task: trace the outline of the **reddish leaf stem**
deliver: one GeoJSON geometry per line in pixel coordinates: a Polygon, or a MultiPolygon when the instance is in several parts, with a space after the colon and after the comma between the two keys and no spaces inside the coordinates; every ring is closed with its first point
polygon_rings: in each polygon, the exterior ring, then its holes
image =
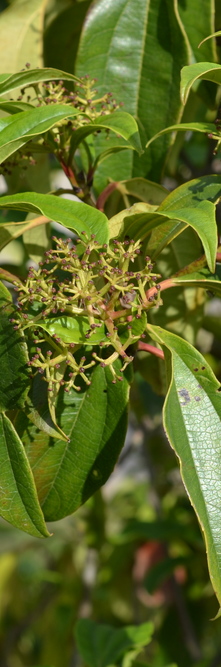
{"type": "Polygon", "coordinates": [[[164,360],[164,352],[158,348],[150,344],[139,341],[138,344],[138,350],[149,352],[157,357],[158,357],[164,360]]]}
{"type": "Polygon", "coordinates": [[[106,202],[106,201],[113,191],[117,188],[118,184],[118,182],[112,182],[102,191],[97,200],[96,207],[96,208],[102,212],[104,211],[104,206],[106,202]]]}

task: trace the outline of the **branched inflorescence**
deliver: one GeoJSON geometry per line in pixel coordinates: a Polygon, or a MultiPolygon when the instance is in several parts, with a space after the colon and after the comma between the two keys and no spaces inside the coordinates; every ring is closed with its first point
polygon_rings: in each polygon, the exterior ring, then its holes
{"type": "MultiPolygon", "coordinates": [[[[64,168],[70,163],[72,158],[71,145],[71,140],[74,132],[78,129],[100,118],[102,123],[103,117],[112,113],[121,107],[123,103],[117,103],[110,91],[101,96],[95,87],[96,83],[96,79],[91,79],[87,74],[79,80],[75,82],[75,91],[69,91],[64,85],[64,80],[52,81],[39,84],[32,84],[34,91],[34,96],[30,94],[26,95],[27,89],[30,89],[30,84],[22,89],[16,101],[23,102],[26,97],[28,103],[38,107],[60,104],[68,105],[71,108],[77,109],[78,113],[74,118],[61,120],[44,136],[44,139],[40,138],[40,145],[49,151],[54,153],[64,168]]],[[[32,153],[38,150],[36,142],[30,141],[21,151],[17,151],[12,157],[4,162],[1,166],[1,171],[6,175],[10,175],[14,167],[18,166],[25,170],[28,166],[36,163],[32,153]]],[[[106,134],[109,135],[109,130],[105,129],[106,134]]],[[[96,135],[96,125],[94,133],[96,135]]]]}
{"type": "Polygon", "coordinates": [[[78,240],[75,245],[71,245],[71,239],[64,240],[53,237],[56,247],[47,251],[38,269],[30,268],[26,283],[17,285],[19,318],[13,321],[15,328],[22,329],[33,337],[34,331],[34,344],[38,346],[29,364],[43,374],[49,386],[49,392],[64,384],[66,392],[72,387],[79,389],[75,378],[80,375],[86,384],[91,384],[86,372],[98,362],[103,367],[110,366],[114,381],[123,379],[121,373],[134,358],[126,353],[128,348],[142,337],[145,329],[146,317],[145,312],[160,303],[160,287],[157,283],[158,276],[153,273],[153,266],[149,257],[141,258],[141,243],[127,239],[123,242],[116,240],[110,245],[100,245],[93,234],[89,240],[86,233],[82,232],[82,240],[78,240]],[[123,361],[120,374],[116,374],[113,363],[119,358],[123,361]],[[151,287],[156,287],[154,294],[147,299],[146,292],[151,287]],[[76,354],[83,345],[84,355],[77,361],[76,354]],[[64,380],[64,372],[67,365],[70,369],[68,380],[64,380]],[[133,267],[140,263],[141,269],[133,267]],[[97,351],[92,352],[94,345],[97,351]]]}

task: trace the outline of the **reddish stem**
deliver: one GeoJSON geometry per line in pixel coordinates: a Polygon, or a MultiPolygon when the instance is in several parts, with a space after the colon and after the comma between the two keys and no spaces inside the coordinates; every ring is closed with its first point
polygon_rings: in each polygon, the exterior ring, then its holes
{"type": "Polygon", "coordinates": [[[106,202],[106,201],[113,191],[117,188],[118,184],[118,182],[113,182],[108,185],[99,196],[97,200],[96,207],[98,209],[103,212],[104,210],[104,206],[106,202]]]}
{"type": "MultiPolygon", "coordinates": [[[[160,290],[162,291],[171,287],[173,287],[177,286],[177,284],[173,282],[173,278],[169,278],[157,284],[160,286],[160,290]]],[[[146,295],[147,299],[148,299],[153,296],[156,296],[158,292],[156,289],[156,286],[153,287],[151,287],[148,291],[147,289],[146,295]]]]}
{"type": "Polygon", "coordinates": [[[160,358],[164,360],[164,352],[158,348],[150,344],[139,341],[138,344],[138,350],[142,350],[148,352],[155,355],[155,356],[160,358]]]}

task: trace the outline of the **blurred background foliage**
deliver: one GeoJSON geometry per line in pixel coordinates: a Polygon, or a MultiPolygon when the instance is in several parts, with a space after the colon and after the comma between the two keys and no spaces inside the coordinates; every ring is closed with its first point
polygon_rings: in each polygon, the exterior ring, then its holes
{"type": "MultiPolygon", "coordinates": [[[[219,667],[221,663],[221,620],[210,623],[216,612],[216,602],[209,582],[204,545],[197,522],[182,484],[174,455],[167,442],[161,424],[162,396],[165,384],[164,369],[161,360],[152,359],[152,369],[145,364],[146,355],[139,353],[136,363],[135,378],[131,395],[131,414],[127,440],[118,465],[107,484],[74,515],[49,527],[54,536],[43,542],[18,532],[3,520],[0,524],[0,667],[82,667],[84,661],[76,644],[74,629],[78,618],[88,618],[111,625],[116,628],[152,621],[154,625],[153,641],[130,664],[135,667],[173,667],[219,667]]],[[[84,68],[85,35],[90,28],[90,20],[84,21],[91,4],[94,13],[100,2],[84,0],[0,0],[0,73],[21,70],[28,60],[32,67],[46,65],[74,72],[77,58],[77,74],[84,68]],[[84,31],[80,48],[79,43],[83,23],[84,31]]],[[[167,159],[162,183],[170,189],[198,175],[221,172],[220,162],[207,137],[200,134],[188,135],[179,134],[170,150],[165,142],[167,159]]],[[[213,1],[179,0],[175,5],[185,26],[192,57],[213,61],[219,54],[221,43],[217,40],[217,56],[211,43],[207,42],[206,52],[198,57],[197,44],[208,33],[221,28],[221,14],[219,0],[216,9],[216,25],[213,25],[213,1]],[[192,12],[201,5],[208,17],[194,34],[192,12]]],[[[0,177],[1,192],[35,191],[47,192],[66,185],[65,178],[53,159],[49,162],[44,155],[37,155],[35,167],[23,164],[0,177]]],[[[213,300],[204,315],[203,326],[198,333],[198,344],[221,381],[221,310],[218,302],[213,300]]],[[[203,84],[197,94],[191,93],[182,119],[211,120],[216,116],[217,104],[213,86],[203,84]]],[[[2,261],[7,271],[15,268],[21,277],[25,275],[28,255],[28,238],[12,242],[2,254],[2,261]]],[[[106,76],[105,83],[118,95],[127,51],[127,32],[120,34],[119,52],[115,53],[119,68],[119,80],[106,76]]],[[[105,164],[105,174],[122,167],[122,178],[130,177],[131,157],[123,164],[121,154],[105,164]]],[[[113,215],[120,207],[119,198],[114,197],[107,205],[107,212],[113,215]]],[[[106,22],[112,14],[113,4],[119,0],[108,0],[106,4],[106,22]]],[[[159,4],[159,21],[166,5],[170,12],[173,1],[159,4]]],[[[47,248],[48,237],[42,237],[30,241],[47,248]]],[[[94,62],[90,56],[91,40],[88,44],[89,74],[93,73],[94,62]]],[[[163,92],[158,91],[158,105],[164,105],[163,92]]],[[[97,190],[103,183],[103,171],[96,181],[97,190]]],[[[126,93],[125,110],[131,111],[126,93]]],[[[23,214],[18,212],[16,220],[23,220],[23,214]]],[[[132,0],[137,13],[140,4],[132,0]]],[[[149,168],[144,159],[142,170],[149,168]]],[[[182,58],[186,64],[183,44],[182,58]]],[[[194,308],[203,308],[200,302],[194,308]]],[[[45,234],[42,226],[38,233],[45,234]]],[[[179,239],[176,260],[179,254],[179,239]]]]}

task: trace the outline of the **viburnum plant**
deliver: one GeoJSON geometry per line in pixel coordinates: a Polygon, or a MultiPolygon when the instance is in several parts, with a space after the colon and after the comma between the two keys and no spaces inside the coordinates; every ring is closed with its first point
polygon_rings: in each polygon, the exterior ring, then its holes
{"type": "MultiPolygon", "coordinates": [[[[1,268],[1,278],[14,288],[14,294],[2,282],[0,290],[1,299],[0,476],[1,493],[0,514],[9,522],[34,536],[45,537],[49,535],[45,521],[55,521],[73,512],[105,482],[113,469],[125,439],[130,385],[133,380],[133,364],[148,377],[148,365],[154,356],[156,375],[165,363],[167,375],[167,393],[164,408],[164,426],[170,442],[180,460],[183,479],[205,536],[210,574],[217,596],[221,602],[220,557],[220,533],[217,528],[220,505],[221,480],[219,447],[221,432],[220,414],[221,408],[220,384],[204,357],[192,344],[200,324],[200,313],[193,325],[191,336],[187,335],[185,319],[173,328],[173,309],[179,308],[188,287],[201,307],[205,301],[205,289],[220,296],[220,270],[221,250],[218,246],[215,209],[221,194],[221,178],[215,175],[200,177],[182,184],[170,193],[162,186],[140,176],[119,182],[111,180],[98,194],[93,182],[97,169],[109,155],[132,149],[139,154],[144,153],[136,121],[114,101],[109,91],[101,95],[95,90],[95,79],[77,77],[55,69],[32,69],[27,65],[26,70],[13,75],[2,75],[0,83],[0,105],[9,115],[1,119],[0,152],[2,172],[7,176],[21,160],[34,163],[37,153],[50,153],[58,161],[70,183],[70,188],[47,194],[24,192],[0,197],[0,208],[31,213],[23,222],[1,222],[0,235],[1,248],[22,234],[50,224],[54,220],[64,226],[64,234],[53,235],[38,264],[29,266],[25,279],[1,268]],[[175,240],[183,239],[185,248],[194,241],[194,256],[187,254],[190,259],[185,266],[173,274],[165,258],[175,240]],[[115,194],[121,202],[111,216],[106,214],[115,194]],[[58,195],[68,192],[78,196],[78,201],[63,199],[58,195]],[[3,98],[19,89],[18,99],[3,98]]],[[[219,125],[202,128],[220,142],[219,125]]],[[[219,82],[221,67],[213,68],[212,80],[219,82]]],[[[205,69],[200,78],[212,78],[205,69]]]]}

